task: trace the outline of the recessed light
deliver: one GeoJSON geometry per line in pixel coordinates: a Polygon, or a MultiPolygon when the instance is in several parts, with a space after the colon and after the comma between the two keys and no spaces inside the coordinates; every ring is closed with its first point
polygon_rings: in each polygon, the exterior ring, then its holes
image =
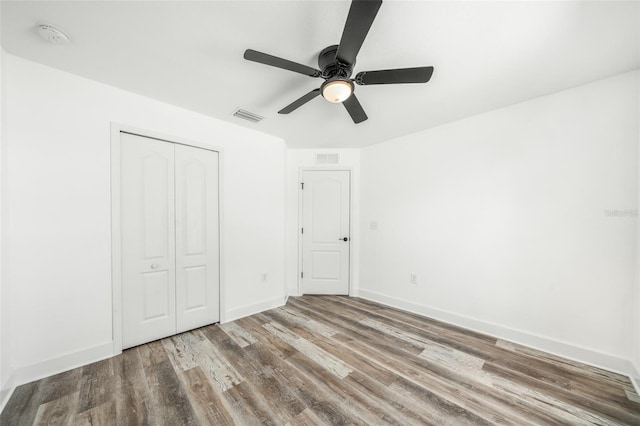
{"type": "Polygon", "coordinates": [[[70,40],[69,36],[65,32],[58,28],[52,25],[44,23],[38,23],[37,26],[37,30],[41,37],[46,40],[52,44],[60,45],[69,44],[70,40]]]}

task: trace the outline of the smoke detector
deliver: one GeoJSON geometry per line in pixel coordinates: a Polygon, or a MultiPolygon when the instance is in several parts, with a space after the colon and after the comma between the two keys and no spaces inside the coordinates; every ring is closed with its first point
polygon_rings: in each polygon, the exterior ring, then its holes
{"type": "Polygon", "coordinates": [[[58,45],[62,45],[69,44],[70,40],[69,36],[65,32],[58,28],[52,25],[44,23],[39,23],[41,24],[37,24],[37,30],[41,37],[51,43],[58,45]]]}

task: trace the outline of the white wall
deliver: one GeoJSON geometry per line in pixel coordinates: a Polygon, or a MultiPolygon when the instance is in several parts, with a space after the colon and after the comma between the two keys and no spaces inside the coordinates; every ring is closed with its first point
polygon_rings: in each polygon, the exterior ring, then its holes
{"type": "Polygon", "coordinates": [[[485,332],[617,370],[628,370],[632,352],[632,307],[637,219],[631,214],[638,204],[638,74],[632,72],[365,148],[361,156],[361,218],[362,224],[360,294],[485,332]],[[418,274],[418,285],[409,284],[410,272],[418,274]],[[608,210],[624,210],[623,217],[607,215],[608,210]],[[377,232],[368,228],[371,221],[379,223],[377,232]]]}
{"type": "Polygon", "coordinates": [[[5,213],[6,205],[5,198],[6,194],[5,187],[7,182],[6,175],[6,153],[5,155],[6,144],[5,129],[6,129],[4,117],[5,110],[4,106],[5,98],[4,82],[5,76],[3,71],[5,54],[4,49],[0,48],[0,410],[1,410],[8,394],[7,388],[11,387],[9,380],[12,374],[12,369],[10,361],[11,357],[11,340],[9,310],[10,303],[8,283],[5,278],[7,264],[4,259],[6,255],[4,234],[5,236],[6,222],[7,216],[5,213]]]}
{"type": "Polygon", "coordinates": [[[357,242],[359,238],[359,183],[360,161],[360,149],[355,149],[287,149],[286,174],[286,286],[287,295],[292,296],[299,295],[298,278],[300,274],[299,263],[299,250],[300,224],[299,219],[300,169],[310,167],[327,167],[317,165],[315,161],[317,153],[337,153],[339,157],[339,163],[337,167],[351,168],[352,174],[352,204],[351,216],[352,220],[351,241],[351,292],[357,291],[359,276],[359,246],[357,242]]]}
{"type": "MultiPolygon", "coordinates": [[[[634,330],[633,343],[634,341],[634,351],[633,358],[634,370],[632,376],[637,392],[640,393],[640,222],[637,229],[636,252],[636,272],[635,293],[634,297],[635,305],[634,330]]],[[[638,200],[637,211],[640,215],[640,156],[638,158],[638,200]]],[[[640,155],[640,123],[639,122],[638,135],[638,150],[640,155]]],[[[640,102],[640,84],[638,84],[638,102],[640,102]]],[[[640,73],[638,73],[638,77],[640,80],[640,73]]],[[[640,10],[639,12],[639,20],[640,18],[640,10]]]]}
{"type": "MultiPolygon", "coordinates": [[[[634,340],[634,356],[633,361],[635,370],[632,378],[636,387],[636,391],[640,394],[640,223],[637,230],[636,253],[636,273],[635,300],[635,317],[634,340]]],[[[640,156],[638,159],[638,203],[637,208],[640,213],[640,156]]],[[[638,137],[639,155],[640,153],[640,124],[639,122],[638,137]]],[[[638,100],[640,103],[640,82],[638,85],[638,100]]],[[[638,10],[638,20],[640,23],[640,7],[638,10]]],[[[640,28],[639,30],[638,37],[640,37],[640,28]]],[[[640,79],[640,72],[637,77],[640,79]]]]}
{"type": "MultiPolygon", "coordinates": [[[[4,216],[2,211],[4,194],[2,189],[4,181],[3,174],[5,169],[3,166],[3,157],[2,152],[4,148],[3,139],[4,122],[3,111],[3,105],[4,101],[3,92],[2,60],[4,55],[4,51],[0,46],[0,392],[4,388],[4,384],[6,380],[5,371],[5,358],[4,353],[8,347],[5,343],[5,334],[3,333],[5,325],[4,316],[5,315],[4,304],[5,299],[3,296],[4,292],[2,276],[3,271],[2,264],[3,266],[2,257],[3,256],[2,245],[3,238],[2,231],[3,227],[2,224],[4,216]]],[[[0,409],[4,399],[0,393],[0,409]]]]}
{"type": "Polygon", "coordinates": [[[214,119],[27,61],[7,54],[4,65],[6,108],[7,165],[9,178],[6,199],[11,226],[4,235],[8,240],[8,278],[13,291],[11,318],[14,323],[12,364],[19,373],[19,382],[52,373],[52,369],[63,369],[111,355],[112,327],[110,240],[110,124],[114,122],[223,147],[223,280],[227,320],[282,304],[284,300],[284,195],[285,146],[283,140],[214,119]],[[270,275],[267,283],[260,282],[263,271],[270,275]]]}

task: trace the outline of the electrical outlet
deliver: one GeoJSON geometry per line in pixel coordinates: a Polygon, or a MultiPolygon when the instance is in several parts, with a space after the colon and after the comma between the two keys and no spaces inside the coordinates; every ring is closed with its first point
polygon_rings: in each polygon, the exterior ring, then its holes
{"type": "Polygon", "coordinates": [[[411,275],[410,273],[410,283],[413,284],[417,284],[417,274],[412,273],[411,275]]]}
{"type": "Polygon", "coordinates": [[[262,282],[267,282],[268,280],[268,274],[266,272],[261,274],[262,282]]]}

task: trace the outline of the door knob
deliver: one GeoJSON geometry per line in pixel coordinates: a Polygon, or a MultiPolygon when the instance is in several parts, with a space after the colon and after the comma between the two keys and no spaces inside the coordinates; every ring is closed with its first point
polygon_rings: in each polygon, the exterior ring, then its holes
{"type": "Polygon", "coordinates": [[[152,264],[151,267],[153,269],[157,269],[159,265],[157,264],[152,264]]]}
{"type": "Polygon", "coordinates": [[[340,238],[339,240],[345,241],[345,242],[349,240],[348,237],[343,237],[345,238],[340,238]]]}

